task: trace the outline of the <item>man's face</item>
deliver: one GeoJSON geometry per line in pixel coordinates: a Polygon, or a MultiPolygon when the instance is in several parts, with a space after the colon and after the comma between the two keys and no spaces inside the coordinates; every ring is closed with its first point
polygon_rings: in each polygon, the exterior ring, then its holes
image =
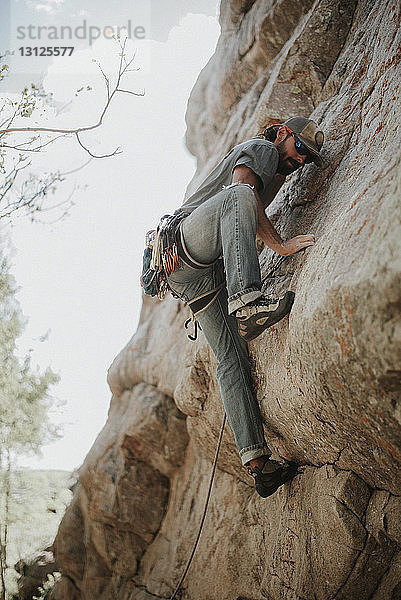
{"type": "Polygon", "coordinates": [[[309,157],[306,155],[299,155],[295,147],[295,141],[294,136],[290,135],[276,144],[277,149],[279,153],[279,162],[277,172],[284,175],[289,175],[297,169],[303,167],[306,161],[309,157]]]}

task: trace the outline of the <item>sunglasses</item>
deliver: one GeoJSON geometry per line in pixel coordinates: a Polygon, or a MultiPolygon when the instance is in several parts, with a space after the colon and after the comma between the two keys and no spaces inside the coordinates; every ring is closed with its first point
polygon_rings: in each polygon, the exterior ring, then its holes
{"type": "Polygon", "coordinates": [[[294,139],[294,142],[295,148],[297,152],[300,156],[306,156],[306,161],[304,162],[308,163],[312,162],[313,158],[308,148],[303,144],[292,130],[290,130],[286,125],[285,128],[288,132],[294,139]]]}

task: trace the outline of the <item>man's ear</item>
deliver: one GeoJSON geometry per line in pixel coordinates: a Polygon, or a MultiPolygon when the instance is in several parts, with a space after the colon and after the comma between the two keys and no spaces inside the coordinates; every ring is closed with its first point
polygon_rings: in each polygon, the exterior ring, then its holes
{"type": "Polygon", "coordinates": [[[285,127],[282,126],[281,125],[277,131],[276,138],[275,142],[278,143],[282,142],[286,137],[287,135],[287,131],[285,127]]]}

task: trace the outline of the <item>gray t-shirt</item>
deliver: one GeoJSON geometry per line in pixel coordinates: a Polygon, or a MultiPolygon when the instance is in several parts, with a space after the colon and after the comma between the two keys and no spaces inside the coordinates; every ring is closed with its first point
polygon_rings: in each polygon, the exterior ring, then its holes
{"type": "Polygon", "coordinates": [[[262,183],[262,188],[259,192],[262,201],[276,172],[279,160],[279,154],[275,145],[267,140],[259,138],[253,138],[234,147],[230,151],[210,173],[195,192],[185,201],[179,210],[189,214],[201,204],[223,189],[223,187],[231,184],[233,170],[238,166],[243,165],[249,167],[260,179],[262,183]]]}

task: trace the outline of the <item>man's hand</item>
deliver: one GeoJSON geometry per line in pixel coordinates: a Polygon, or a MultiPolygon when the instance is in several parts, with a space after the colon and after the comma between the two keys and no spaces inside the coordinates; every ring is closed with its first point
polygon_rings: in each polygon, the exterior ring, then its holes
{"type": "Polygon", "coordinates": [[[315,241],[315,238],[313,234],[307,234],[303,235],[299,235],[286,241],[281,243],[279,247],[276,251],[282,256],[287,256],[292,255],[309,246],[314,245],[315,241]]]}
{"type": "Polygon", "coordinates": [[[267,217],[261,200],[255,189],[254,192],[258,202],[258,225],[257,234],[262,241],[269,247],[282,256],[287,256],[292,255],[315,243],[315,238],[313,234],[298,235],[286,241],[283,241],[267,217]]]}

